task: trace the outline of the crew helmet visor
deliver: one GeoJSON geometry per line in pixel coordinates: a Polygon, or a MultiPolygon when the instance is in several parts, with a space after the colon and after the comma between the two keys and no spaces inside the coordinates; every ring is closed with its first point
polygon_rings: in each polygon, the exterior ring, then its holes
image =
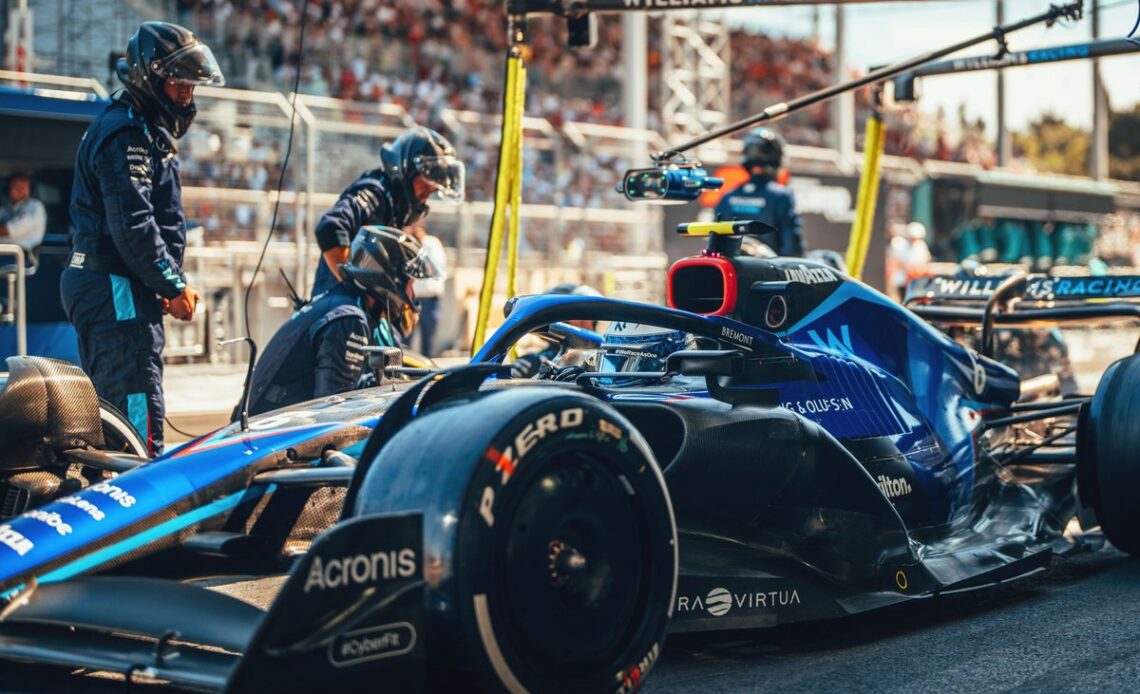
{"type": "Polygon", "coordinates": [[[465,200],[465,165],[458,157],[446,155],[442,156],[419,155],[414,157],[412,162],[416,173],[432,184],[440,198],[446,201],[459,203],[465,200]]]}
{"type": "Polygon", "coordinates": [[[408,276],[417,279],[433,279],[442,281],[446,279],[446,274],[443,268],[439,267],[431,257],[427,249],[421,246],[419,250],[415,255],[405,262],[404,269],[408,276]]]}
{"type": "Polygon", "coordinates": [[[185,84],[223,86],[225,81],[222,71],[211,49],[206,44],[198,43],[179,50],[152,66],[153,72],[165,79],[185,84]]]}

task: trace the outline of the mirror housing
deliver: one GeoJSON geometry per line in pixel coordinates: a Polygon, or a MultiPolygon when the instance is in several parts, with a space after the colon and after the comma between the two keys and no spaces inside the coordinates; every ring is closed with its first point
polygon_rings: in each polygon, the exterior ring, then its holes
{"type": "Polygon", "coordinates": [[[743,353],[737,350],[682,350],[670,354],[666,360],[666,372],[671,373],[678,373],[688,376],[721,376],[730,377],[742,375],[744,368],[744,358],[743,353]]]}

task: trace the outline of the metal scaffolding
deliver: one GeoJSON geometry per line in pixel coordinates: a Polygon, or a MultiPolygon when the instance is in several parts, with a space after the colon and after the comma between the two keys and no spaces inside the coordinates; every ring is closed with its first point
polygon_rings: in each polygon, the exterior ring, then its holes
{"type": "Polygon", "coordinates": [[[129,37],[142,21],[160,19],[170,20],[177,15],[174,0],[121,0],[112,2],[92,0],[27,0],[35,14],[34,39],[37,69],[41,71],[76,77],[95,77],[105,84],[117,84],[114,79],[111,57],[123,50],[129,37]]]}
{"type": "Polygon", "coordinates": [[[729,29],[721,13],[674,12],[665,14],[662,19],[662,120],[665,134],[668,140],[691,138],[726,124],[731,116],[731,95],[729,29]]]}

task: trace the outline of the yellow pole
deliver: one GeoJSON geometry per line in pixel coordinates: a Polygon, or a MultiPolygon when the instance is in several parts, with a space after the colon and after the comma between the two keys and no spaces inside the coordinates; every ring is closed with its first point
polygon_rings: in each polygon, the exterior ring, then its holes
{"type": "Polygon", "coordinates": [[[885,141],[885,128],[879,111],[874,111],[868,119],[865,140],[864,164],[858,192],[855,218],[853,222],[846,257],[849,272],[852,277],[861,277],[872,233],[876,205],[880,179],[881,160],[885,141]]]}
{"type": "Polygon", "coordinates": [[[488,241],[483,281],[475,331],[472,343],[472,354],[485,342],[501,249],[506,210],[510,197],[511,171],[517,158],[511,149],[511,145],[516,118],[514,113],[516,101],[514,97],[522,58],[513,48],[508,58],[506,84],[504,88],[504,109],[501,133],[500,152],[497,173],[495,198],[490,235],[488,241]]]}
{"type": "Polygon", "coordinates": [[[523,165],[523,131],[522,120],[525,110],[526,68],[521,62],[516,78],[514,95],[515,103],[516,124],[513,128],[512,154],[514,163],[510,188],[510,218],[508,232],[508,240],[507,295],[509,299],[517,294],[516,278],[520,227],[521,196],[523,165]]]}

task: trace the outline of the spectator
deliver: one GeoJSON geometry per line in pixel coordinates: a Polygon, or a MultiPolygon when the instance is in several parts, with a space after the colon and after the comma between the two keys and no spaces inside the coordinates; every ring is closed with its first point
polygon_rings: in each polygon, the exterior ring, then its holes
{"type": "Polygon", "coordinates": [[[42,243],[46,227],[46,212],[42,202],[31,196],[31,179],[26,173],[15,173],[8,178],[8,204],[0,209],[0,242],[17,244],[23,248],[30,264],[33,250],[42,243]]]}

